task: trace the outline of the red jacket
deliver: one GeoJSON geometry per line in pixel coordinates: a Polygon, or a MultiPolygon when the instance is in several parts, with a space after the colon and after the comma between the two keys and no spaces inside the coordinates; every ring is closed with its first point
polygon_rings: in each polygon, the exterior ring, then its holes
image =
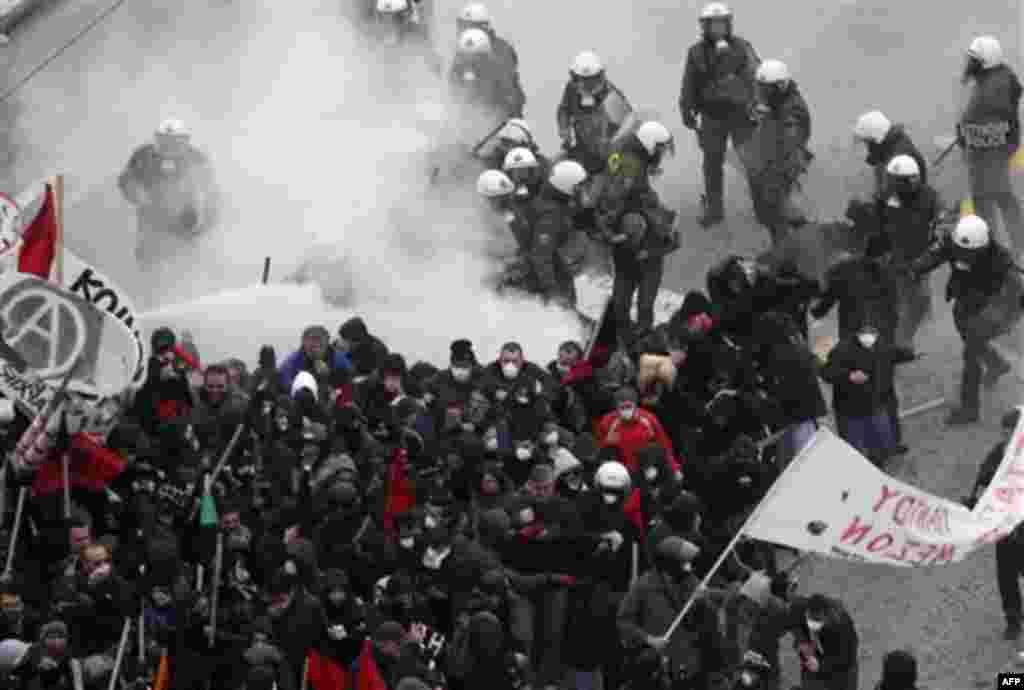
{"type": "Polygon", "coordinates": [[[637,408],[637,416],[630,422],[623,421],[617,411],[609,412],[597,422],[595,435],[601,447],[615,447],[619,449],[623,463],[631,473],[636,472],[638,468],[636,453],[643,448],[652,445],[660,446],[666,450],[675,471],[680,470],[680,465],[675,456],[674,450],[670,439],[655,415],[641,408],[637,408]],[[613,440],[609,438],[614,426],[619,438],[613,440]]]}
{"type": "Polygon", "coordinates": [[[346,668],[315,650],[310,650],[308,656],[308,669],[307,673],[310,685],[313,690],[387,690],[387,686],[378,669],[373,654],[373,644],[371,640],[365,640],[361,654],[352,669],[346,668]]]}

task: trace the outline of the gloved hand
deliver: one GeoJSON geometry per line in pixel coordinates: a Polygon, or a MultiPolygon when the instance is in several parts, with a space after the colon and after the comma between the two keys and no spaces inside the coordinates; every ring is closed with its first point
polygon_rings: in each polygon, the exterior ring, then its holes
{"type": "Polygon", "coordinates": [[[696,130],[698,129],[698,115],[696,111],[691,110],[683,111],[682,117],[683,125],[689,129],[696,130]]]}

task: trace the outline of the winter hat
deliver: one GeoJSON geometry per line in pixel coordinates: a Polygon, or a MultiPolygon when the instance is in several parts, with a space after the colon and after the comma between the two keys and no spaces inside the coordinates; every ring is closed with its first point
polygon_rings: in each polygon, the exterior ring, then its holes
{"type": "Polygon", "coordinates": [[[408,676],[400,680],[396,686],[396,690],[429,690],[429,686],[420,679],[413,676],[408,676]]]}
{"type": "Polygon", "coordinates": [[[400,354],[394,353],[389,353],[383,360],[380,370],[383,376],[391,374],[402,376],[406,376],[407,370],[405,359],[400,354]]]}
{"type": "Polygon", "coordinates": [[[628,386],[623,386],[616,391],[614,395],[614,401],[617,406],[625,402],[631,402],[636,403],[638,399],[638,394],[636,390],[628,386]]]}
{"type": "Polygon", "coordinates": [[[368,328],[362,318],[358,317],[354,317],[343,323],[339,328],[338,334],[342,338],[350,342],[356,342],[367,339],[369,336],[368,328]]]}
{"type": "Polygon", "coordinates": [[[472,343],[467,339],[454,340],[450,347],[450,361],[452,365],[463,364],[475,364],[477,360],[474,352],[472,343]]]}
{"type": "Polygon", "coordinates": [[[153,332],[151,336],[151,344],[152,352],[156,353],[163,349],[170,348],[174,348],[176,344],[176,337],[172,330],[166,327],[160,327],[153,332]]]}
{"type": "Polygon", "coordinates": [[[300,371],[294,378],[291,389],[291,395],[294,399],[301,389],[308,389],[312,394],[315,399],[318,395],[318,385],[312,374],[306,371],[300,371]]]}
{"type": "Polygon", "coordinates": [[[909,652],[901,650],[887,652],[883,659],[882,674],[879,690],[902,690],[906,688],[915,688],[917,681],[918,672],[916,659],[909,652]]]}
{"type": "Polygon", "coordinates": [[[325,327],[318,325],[311,325],[304,329],[302,333],[302,339],[304,340],[311,337],[316,337],[321,339],[325,342],[329,340],[329,332],[325,327]]]}
{"type": "Polygon", "coordinates": [[[582,467],[582,463],[568,450],[564,448],[558,448],[554,453],[554,461],[553,474],[556,481],[564,475],[582,467]]]}
{"type": "Polygon", "coordinates": [[[405,631],[401,624],[391,619],[380,624],[376,629],[373,635],[373,640],[378,643],[391,642],[401,642],[405,639],[406,635],[405,631]]]}
{"type": "Polygon", "coordinates": [[[0,644],[0,676],[4,676],[10,673],[19,667],[25,659],[30,649],[30,645],[20,640],[11,638],[3,640],[0,644]]]}
{"type": "Polygon", "coordinates": [[[40,627],[38,637],[40,641],[50,638],[62,638],[67,639],[69,636],[69,631],[67,625],[63,622],[58,620],[46,623],[40,627]]]}
{"type": "Polygon", "coordinates": [[[656,549],[657,555],[665,559],[685,564],[693,561],[700,555],[700,549],[695,544],[677,536],[668,536],[658,542],[656,549]]]}

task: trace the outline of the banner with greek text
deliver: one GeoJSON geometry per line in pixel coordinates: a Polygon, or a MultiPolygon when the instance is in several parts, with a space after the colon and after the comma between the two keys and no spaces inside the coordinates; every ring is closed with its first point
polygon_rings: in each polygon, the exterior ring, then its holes
{"type": "Polygon", "coordinates": [[[1024,423],[1016,429],[994,480],[973,513],[960,504],[929,493],[885,474],[849,445],[829,431],[822,428],[798,458],[786,470],[751,516],[743,532],[748,537],[836,558],[906,567],[932,566],[958,562],[983,545],[1008,534],[1024,520],[1024,423]]]}

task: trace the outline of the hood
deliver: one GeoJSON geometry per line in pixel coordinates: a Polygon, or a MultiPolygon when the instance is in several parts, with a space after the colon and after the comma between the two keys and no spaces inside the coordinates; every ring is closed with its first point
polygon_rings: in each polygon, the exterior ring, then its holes
{"type": "Polygon", "coordinates": [[[318,398],[318,385],[314,377],[309,372],[303,371],[297,374],[292,384],[291,393],[293,399],[299,391],[304,388],[310,390],[313,394],[314,398],[318,398]]]}

